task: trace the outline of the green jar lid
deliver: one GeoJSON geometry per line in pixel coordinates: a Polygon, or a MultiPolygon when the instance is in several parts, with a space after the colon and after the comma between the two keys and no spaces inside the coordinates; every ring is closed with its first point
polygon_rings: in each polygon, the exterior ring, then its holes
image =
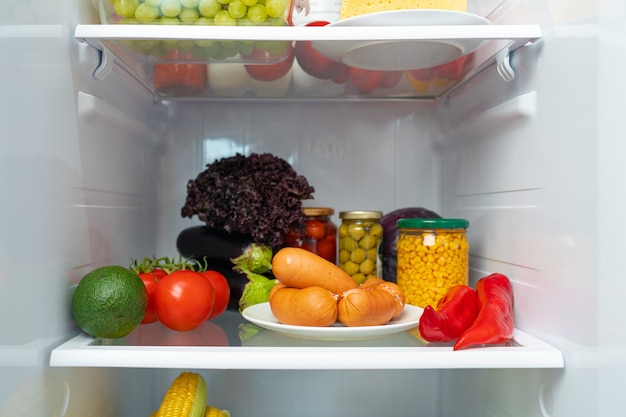
{"type": "Polygon", "coordinates": [[[461,229],[459,228],[467,229],[469,226],[469,221],[464,219],[453,219],[431,218],[402,218],[397,221],[397,227],[400,228],[427,229],[461,229]]]}
{"type": "Polygon", "coordinates": [[[384,214],[380,211],[344,211],[339,213],[339,218],[349,220],[372,220],[370,219],[380,220],[384,214]]]}

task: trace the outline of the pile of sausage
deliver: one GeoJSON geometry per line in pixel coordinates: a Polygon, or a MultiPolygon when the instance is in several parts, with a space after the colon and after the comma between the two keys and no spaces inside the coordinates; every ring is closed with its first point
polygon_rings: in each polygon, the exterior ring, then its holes
{"type": "Polygon", "coordinates": [[[344,271],[336,265],[315,254],[300,248],[285,248],[278,251],[272,259],[272,273],[279,282],[270,292],[269,302],[272,313],[283,324],[303,326],[330,326],[338,321],[346,326],[372,326],[385,324],[401,314],[404,308],[405,300],[403,291],[394,283],[378,278],[370,278],[359,285],[344,271]]]}

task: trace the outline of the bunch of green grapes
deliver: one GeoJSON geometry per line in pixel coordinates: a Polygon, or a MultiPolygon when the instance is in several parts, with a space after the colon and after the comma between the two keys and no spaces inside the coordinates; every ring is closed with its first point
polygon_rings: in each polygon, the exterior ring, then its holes
{"type": "MultiPolygon", "coordinates": [[[[282,26],[286,25],[285,16],[292,0],[109,0],[115,13],[120,17],[119,24],[179,24],[244,26],[263,25],[282,26]]],[[[272,55],[280,55],[287,50],[287,42],[224,41],[206,40],[187,40],[183,41],[130,41],[126,43],[136,51],[150,55],[163,56],[174,48],[183,53],[190,54],[200,59],[209,59],[219,61],[238,56],[247,57],[255,48],[266,51],[272,55]]]]}
{"type": "MultiPolygon", "coordinates": [[[[133,40],[125,42],[129,47],[142,54],[168,60],[167,54],[173,50],[175,50],[181,54],[188,56],[187,60],[191,62],[196,61],[207,61],[223,62],[229,60],[233,62],[248,62],[252,63],[258,61],[252,54],[253,50],[261,51],[265,51],[274,56],[276,61],[280,60],[287,51],[289,43],[284,41],[242,41],[234,40],[226,41],[204,40],[170,40],[166,41],[150,40],[133,40]]],[[[177,57],[176,62],[181,61],[177,57]]]]}
{"type": "Polygon", "coordinates": [[[285,15],[290,5],[290,0],[111,0],[115,13],[128,23],[171,24],[236,25],[246,26],[253,25],[285,25],[285,15]]]}

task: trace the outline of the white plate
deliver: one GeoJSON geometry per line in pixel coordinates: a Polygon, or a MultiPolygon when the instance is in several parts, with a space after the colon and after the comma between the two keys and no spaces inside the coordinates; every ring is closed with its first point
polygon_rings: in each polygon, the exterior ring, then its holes
{"type": "MultiPolygon", "coordinates": [[[[312,46],[327,57],[344,64],[370,70],[407,70],[432,67],[449,62],[463,55],[471,53],[482,44],[483,40],[478,39],[422,40],[380,41],[363,41],[359,40],[341,41],[313,41],[312,46]]],[[[328,25],[336,27],[363,26],[426,26],[449,25],[491,25],[490,21],[483,17],[469,13],[445,10],[427,9],[415,9],[380,12],[362,15],[337,21],[328,25]]]]}
{"type": "Polygon", "coordinates": [[[419,307],[411,305],[405,305],[404,311],[396,318],[391,321],[387,324],[378,326],[347,327],[340,324],[336,324],[328,327],[318,327],[287,325],[280,323],[272,313],[268,302],[257,304],[247,308],[242,313],[243,317],[249,321],[261,327],[281,333],[290,336],[315,340],[332,341],[339,341],[362,340],[376,338],[396,333],[410,329],[418,325],[423,309],[419,307]]]}

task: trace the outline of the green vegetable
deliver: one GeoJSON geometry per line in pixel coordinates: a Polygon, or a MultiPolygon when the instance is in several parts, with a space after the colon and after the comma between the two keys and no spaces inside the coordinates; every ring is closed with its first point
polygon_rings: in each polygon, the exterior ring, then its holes
{"type": "Polygon", "coordinates": [[[248,279],[239,302],[239,312],[243,311],[247,307],[269,301],[269,294],[271,290],[278,282],[275,278],[262,275],[271,271],[271,262],[273,255],[272,249],[264,245],[253,244],[243,252],[244,253],[236,258],[231,259],[234,265],[233,270],[246,275],[248,279]]]}
{"type": "Polygon", "coordinates": [[[249,281],[244,288],[242,296],[239,302],[239,312],[243,311],[244,309],[253,305],[269,301],[269,294],[271,290],[278,282],[276,279],[270,279],[262,275],[249,272],[247,274],[249,281]]]}
{"type": "Polygon", "coordinates": [[[252,244],[239,256],[231,260],[235,265],[234,270],[238,272],[245,273],[251,272],[258,274],[263,274],[271,270],[271,262],[273,254],[272,249],[264,245],[252,244]]]}

